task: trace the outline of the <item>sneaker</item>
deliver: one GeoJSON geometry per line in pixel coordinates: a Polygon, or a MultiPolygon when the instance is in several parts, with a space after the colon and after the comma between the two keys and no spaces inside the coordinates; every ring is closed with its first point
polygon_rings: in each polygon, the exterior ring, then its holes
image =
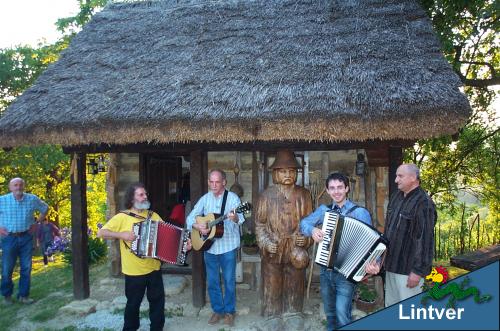
{"type": "Polygon", "coordinates": [[[213,325],[217,324],[219,322],[222,317],[223,316],[217,313],[213,313],[208,322],[208,324],[213,325]]]}
{"type": "Polygon", "coordinates": [[[18,300],[20,303],[25,304],[30,304],[34,303],[34,300],[30,298],[26,297],[19,297],[18,300]]]}
{"type": "Polygon", "coordinates": [[[14,303],[12,297],[10,296],[6,296],[3,301],[4,305],[12,305],[14,303]]]}
{"type": "Polygon", "coordinates": [[[234,314],[226,314],[224,318],[224,324],[230,326],[230,327],[234,326],[234,314]]]}

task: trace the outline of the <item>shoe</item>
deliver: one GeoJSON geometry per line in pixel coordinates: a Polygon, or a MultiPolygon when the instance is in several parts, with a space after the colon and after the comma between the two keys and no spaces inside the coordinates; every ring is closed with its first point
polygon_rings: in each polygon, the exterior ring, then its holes
{"type": "Polygon", "coordinates": [[[14,303],[12,297],[10,296],[6,296],[8,297],[4,297],[4,302],[3,300],[4,305],[12,305],[14,303]]]}
{"type": "Polygon", "coordinates": [[[208,324],[213,325],[217,324],[219,322],[222,317],[223,316],[217,313],[213,313],[208,322],[208,324]]]}
{"type": "Polygon", "coordinates": [[[234,326],[234,314],[226,314],[224,318],[224,324],[230,326],[230,327],[234,326]]]}
{"type": "Polygon", "coordinates": [[[33,299],[26,297],[19,297],[18,300],[20,303],[25,304],[31,304],[35,302],[33,299]]]}

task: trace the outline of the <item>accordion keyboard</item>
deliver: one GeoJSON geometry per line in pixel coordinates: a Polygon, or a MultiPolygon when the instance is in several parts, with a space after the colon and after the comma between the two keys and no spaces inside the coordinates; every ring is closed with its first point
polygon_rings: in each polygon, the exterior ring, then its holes
{"type": "Polygon", "coordinates": [[[333,240],[335,237],[336,230],[339,214],[335,213],[326,212],[325,216],[323,221],[322,230],[325,234],[321,242],[318,247],[318,250],[316,255],[315,262],[319,264],[327,267],[331,267],[330,260],[332,256],[333,240]]]}
{"type": "MultiPolygon", "coordinates": [[[[134,223],[133,226],[132,230],[136,237],[137,239],[140,235],[140,224],[138,223],[134,223]]],[[[138,244],[139,240],[136,239],[131,242],[131,246],[130,247],[131,251],[136,252],[137,252],[138,248],[138,244]]]]}

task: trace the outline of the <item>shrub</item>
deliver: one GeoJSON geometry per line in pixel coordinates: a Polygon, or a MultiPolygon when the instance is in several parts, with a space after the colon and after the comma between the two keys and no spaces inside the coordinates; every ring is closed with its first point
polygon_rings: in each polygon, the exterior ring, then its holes
{"type": "MultiPolygon", "coordinates": [[[[89,237],[88,240],[88,261],[90,265],[97,263],[103,259],[107,256],[107,245],[105,241],[99,238],[89,237]]],[[[72,248],[69,246],[63,253],[63,259],[67,264],[72,264],[72,248]]]]}

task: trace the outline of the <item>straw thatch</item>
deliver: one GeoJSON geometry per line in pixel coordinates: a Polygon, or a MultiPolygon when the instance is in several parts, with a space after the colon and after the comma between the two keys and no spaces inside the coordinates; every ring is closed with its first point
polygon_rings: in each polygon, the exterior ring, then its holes
{"type": "Polygon", "coordinates": [[[55,143],[69,146],[94,143],[125,144],[139,142],[176,142],[199,141],[227,142],[284,140],[359,141],[378,139],[416,139],[456,132],[469,115],[470,107],[466,98],[459,90],[459,80],[441,54],[429,20],[415,1],[403,0],[255,1],[184,1],[180,0],[111,4],[93,18],[76,37],[57,63],[49,67],[36,83],[14,102],[0,120],[0,145],[55,143]]]}

